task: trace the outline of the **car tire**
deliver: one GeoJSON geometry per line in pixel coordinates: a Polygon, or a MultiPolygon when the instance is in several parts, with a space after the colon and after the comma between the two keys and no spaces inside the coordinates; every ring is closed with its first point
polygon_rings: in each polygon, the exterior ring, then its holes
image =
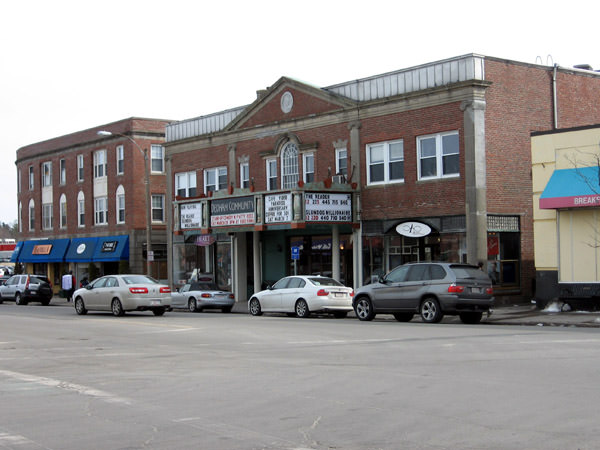
{"type": "Polygon", "coordinates": [[[75,310],[78,315],[84,315],[88,312],[86,308],[83,300],[81,297],[77,297],[74,302],[74,304],[75,310]]]}
{"type": "Polygon", "coordinates": [[[122,316],[126,313],[125,312],[121,303],[120,300],[116,298],[112,300],[111,307],[112,312],[114,316],[122,316]]]}
{"type": "Polygon", "coordinates": [[[196,312],[198,311],[196,299],[192,297],[192,298],[189,299],[188,304],[188,308],[190,312],[196,312]]]}
{"type": "Polygon", "coordinates": [[[15,301],[16,305],[27,305],[28,302],[23,299],[20,293],[17,292],[15,295],[15,301]]]}
{"type": "Polygon", "coordinates": [[[0,304],[4,303],[3,302],[2,294],[0,292],[0,304]]]}
{"type": "Polygon", "coordinates": [[[397,313],[393,314],[396,320],[400,322],[409,322],[413,319],[414,315],[414,313],[397,313]]]}
{"type": "Polygon", "coordinates": [[[154,308],[152,311],[155,316],[163,316],[165,313],[166,309],[164,307],[160,307],[158,308],[154,308]]]}
{"type": "Polygon", "coordinates": [[[359,320],[364,321],[369,321],[373,320],[376,314],[375,314],[372,302],[368,297],[363,296],[357,299],[354,307],[355,313],[359,320]]]}
{"type": "Polygon", "coordinates": [[[423,323],[438,323],[442,320],[444,315],[438,302],[435,298],[431,297],[426,297],[422,302],[420,308],[420,313],[423,323]]]}
{"type": "Polygon", "coordinates": [[[230,306],[226,307],[225,307],[221,309],[221,312],[224,313],[231,313],[232,309],[232,307],[230,306]]]}
{"type": "Polygon", "coordinates": [[[259,300],[257,298],[253,298],[250,300],[249,307],[249,311],[251,315],[256,316],[260,316],[263,314],[259,300]]]}
{"type": "Polygon", "coordinates": [[[333,316],[336,318],[341,319],[346,318],[348,313],[345,311],[341,312],[337,312],[333,313],[333,316]]]}
{"type": "Polygon", "coordinates": [[[41,300],[41,305],[46,306],[48,306],[50,303],[50,299],[43,299],[45,300],[41,300]]]}
{"type": "Polygon", "coordinates": [[[463,312],[459,313],[460,320],[465,324],[477,324],[481,321],[483,313],[481,312],[463,312]]]}
{"type": "Polygon", "coordinates": [[[296,302],[295,307],[296,316],[300,318],[306,318],[310,316],[310,311],[307,304],[305,300],[301,299],[296,302]]]}

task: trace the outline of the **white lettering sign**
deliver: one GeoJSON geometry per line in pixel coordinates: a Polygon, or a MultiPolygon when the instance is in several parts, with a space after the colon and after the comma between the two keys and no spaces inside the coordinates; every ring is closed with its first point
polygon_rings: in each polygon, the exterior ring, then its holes
{"type": "Polygon", "coordinates": [[[317,193],[305,193],[305,220],[309,222],[352,222],[352,209],[351,194],[317,193]]]}
{"type": "Polygon", "coordinates": [[[232,214],[211,216],[211,227],[230,226],[247,225],[251,225],[255,223],[255,216],[254,212],[247,212],[249,213],[232,214]]]}
{"type": "Polygon", "coordinates": [[[180,229],[196,229],[201,228],[202,220],[202,204],[198,202],[199,203],[187,203],[179,205],[180,219],[180,229]]]}
{"type": "Polygon", "coordinates": [[[283,194],[269,195],[265,196],[265,223],[273,223],[290,222],[292,219],[292,193],[283,194]]]}

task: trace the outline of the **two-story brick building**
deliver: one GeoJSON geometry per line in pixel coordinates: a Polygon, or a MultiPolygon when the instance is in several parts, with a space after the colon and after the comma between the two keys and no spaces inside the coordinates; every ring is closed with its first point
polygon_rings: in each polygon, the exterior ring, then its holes
{"type": "Polygon", "coordinates": [[[12,260],[25,264],[29,273],[47,274],[56,286],[60,286],[60,275],[72,269],[78,280],[87,275],[89,264],[93,263],[101,274],[127,270],[138,273],[146,273],[146,233],[145,150],[148,155],[152,216],[151,237],[155,260],[152,264],[152,274],[158,278],[167,279],[165,206],[166,184],[163,142],[168,121],[133,117],[18,148],[16,162],[18,178],[18,222],[20,238],[12,260]]]}
{"type": "Polygon", "coordinates": [[[418,260],[483,262],[495,283],[497,298],[531,298],[534,282],[530,132],[597,123],[600,118],[600,74],[592,71],[530,64],[471,54],[323,88],[284,78],[258,94],[253,104],[168,125],[166,132],[167,169],[174,211],[166,214],[174,231],[168,249],[173,252],[171,276],[174,285],[197,272],[214,274],[219,285],[233,288],[239,302],[266,283],[293,272],[330,274],[351,286],[357,287],[401,263],[418,260]]]}

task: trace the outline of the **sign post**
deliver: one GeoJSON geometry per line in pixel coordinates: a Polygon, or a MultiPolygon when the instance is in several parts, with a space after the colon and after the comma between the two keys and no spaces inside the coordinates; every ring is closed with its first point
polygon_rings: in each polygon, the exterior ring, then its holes
{"type": "Polygon", "coordinates": [[[300,249],[298,246],[292,246],[291,249],[291,253],[292,259],[294,263],[294,275],[297,275],[297,260],[299,259],[299,255],[300,249]]]}

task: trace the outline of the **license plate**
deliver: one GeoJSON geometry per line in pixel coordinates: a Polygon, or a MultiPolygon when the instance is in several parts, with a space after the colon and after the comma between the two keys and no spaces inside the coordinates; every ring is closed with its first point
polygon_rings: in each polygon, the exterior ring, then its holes
{"type": "Polygon", "coordinates": [[[481,293],[482,291],[482,289],[477,287],[473,287],[472,289],[471,287],[471,292],[474,293],[481,293]]]}
{"type": "Polygon", "coordinates": [[[151,302],[151,306],[161,305],[161,301],[159,300],[152,300],[151,302]]]}
{"type": "Polygon", "coordinates": [[[346,295],[343,293],[335,293],[335,297],[343,297],[346,295]]]}

